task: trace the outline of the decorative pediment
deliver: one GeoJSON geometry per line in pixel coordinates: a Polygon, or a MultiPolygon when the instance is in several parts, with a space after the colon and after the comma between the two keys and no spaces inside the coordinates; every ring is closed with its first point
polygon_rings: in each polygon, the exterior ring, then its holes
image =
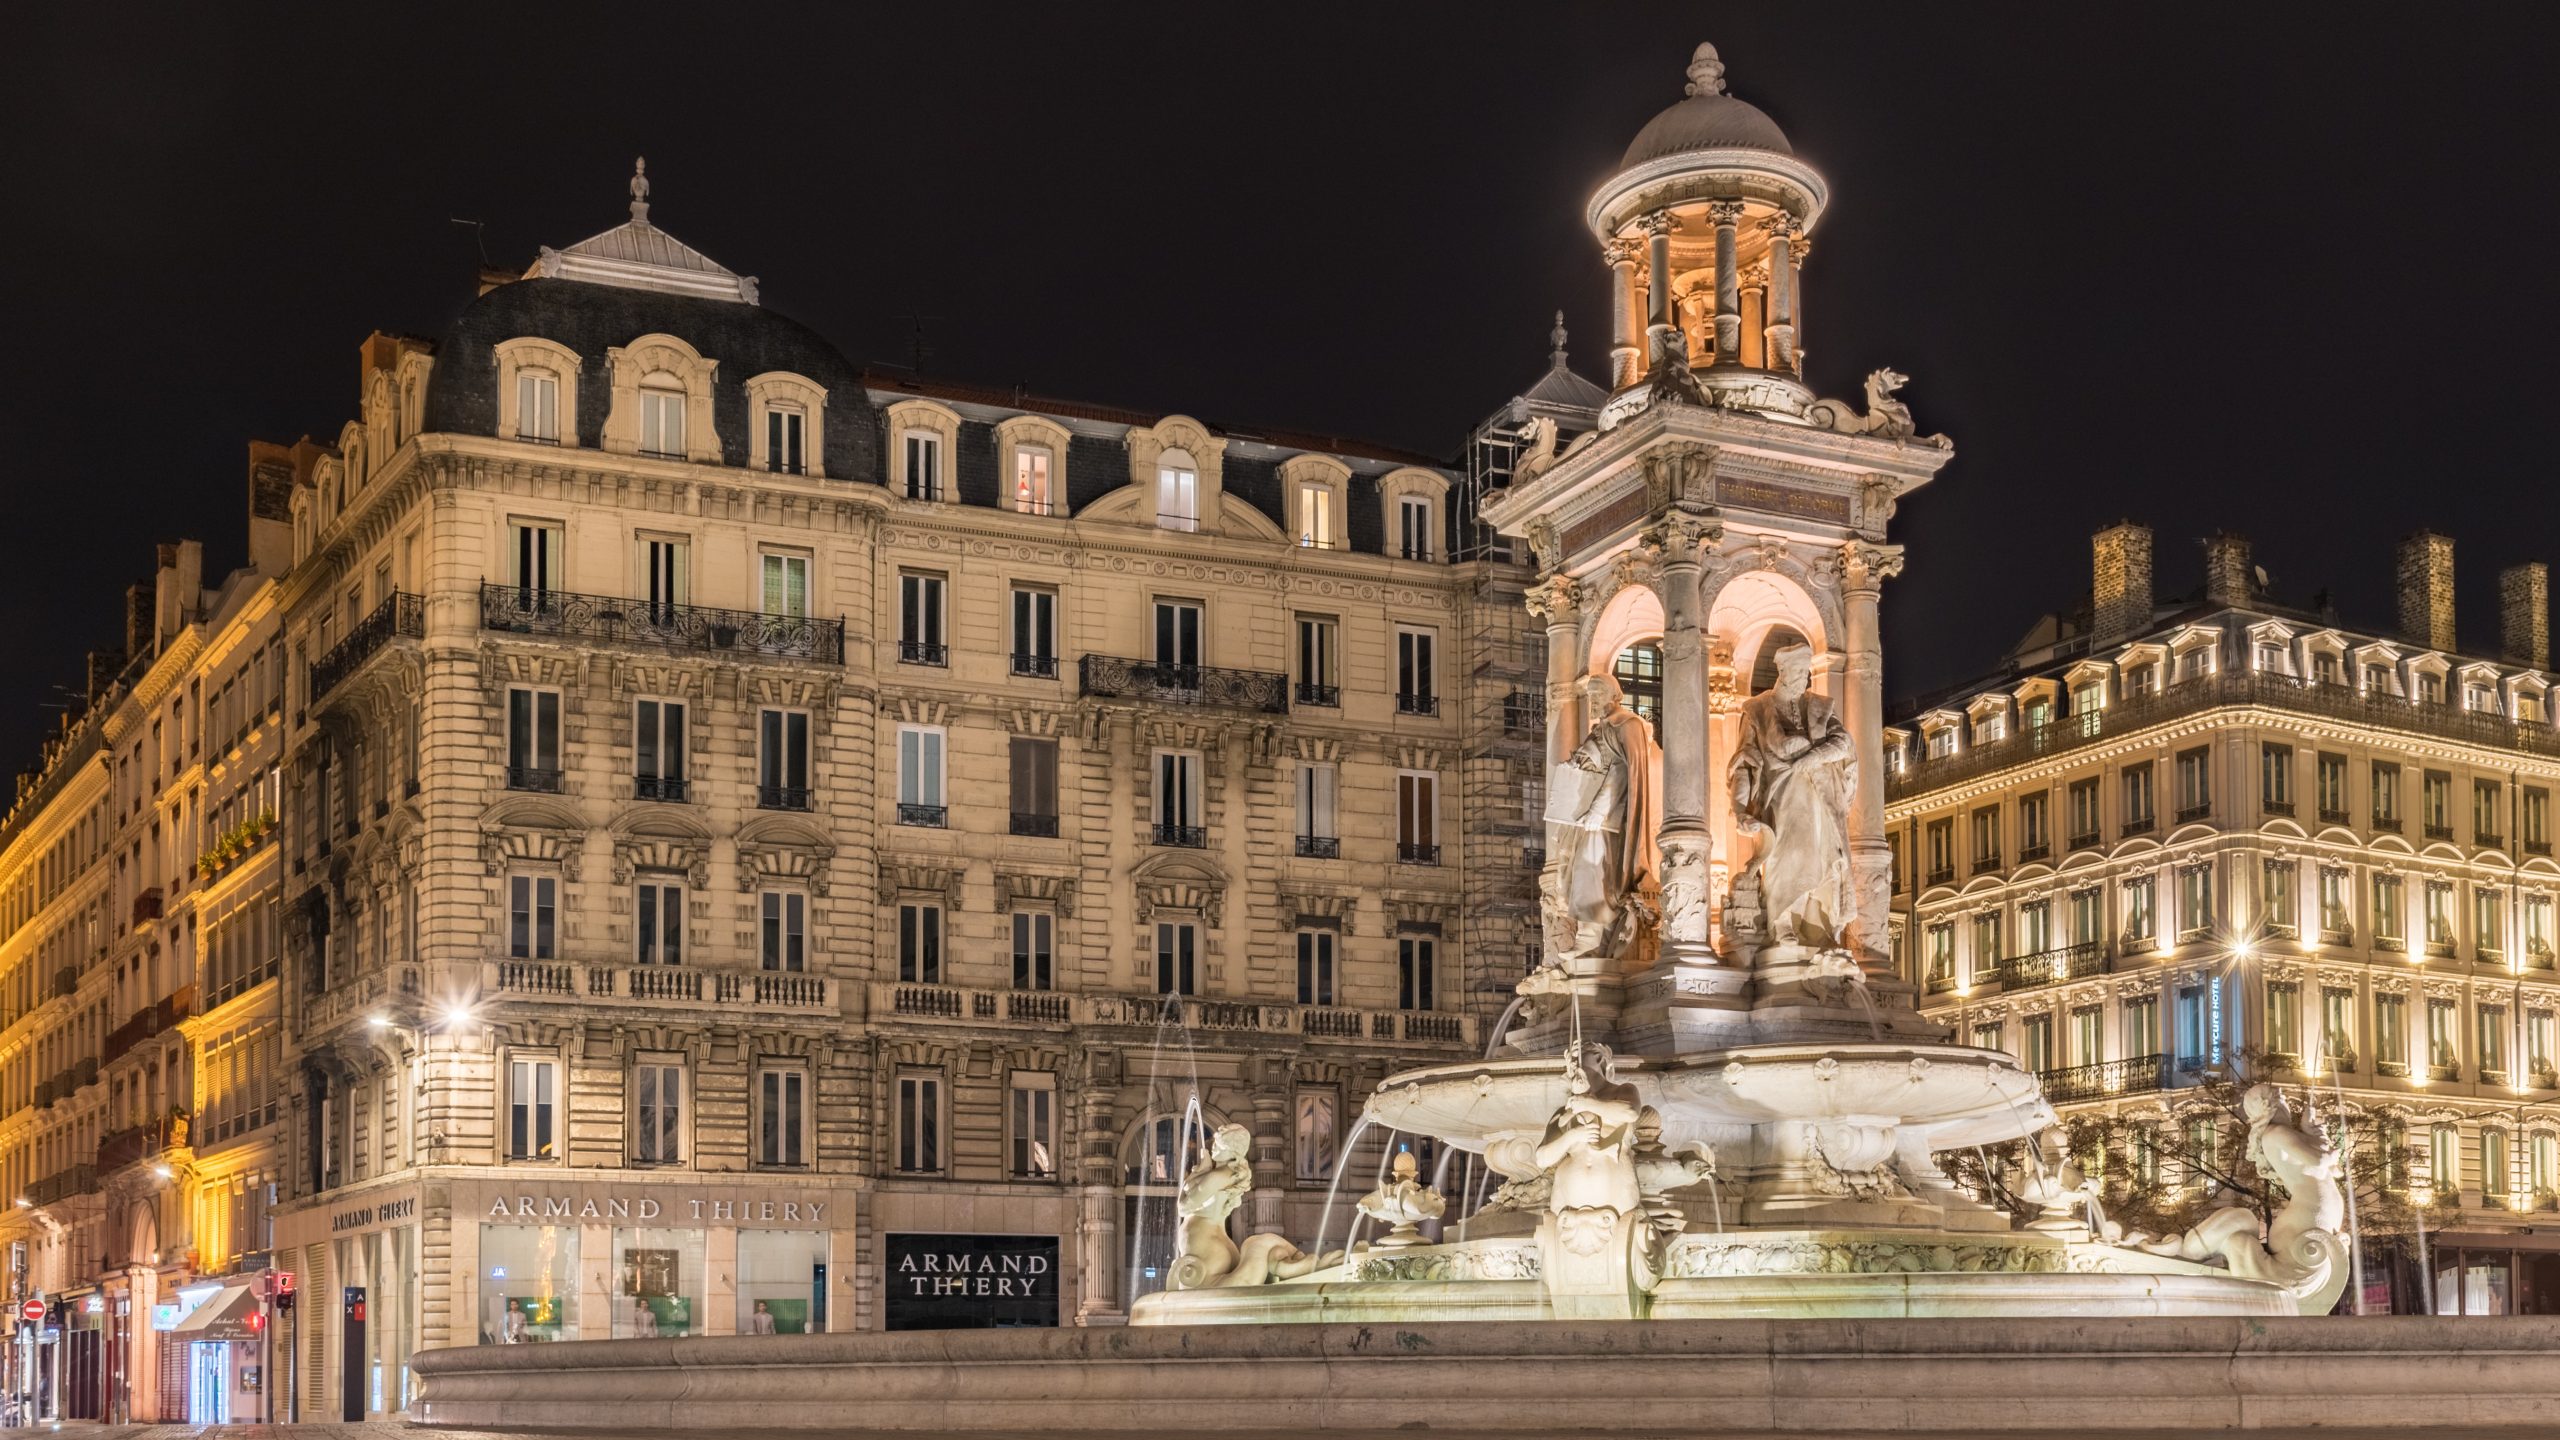
{"type": "Polygon", "coordinates": [[[838,689],[836,682],[786,674],[758,673],[748,677],[748,698],[757,705],[787,708],[800,708],[822,713],[832,708],[838,689]]]}
{"type": "Polygon", "coordinates": [[[1168,875],[1161,878],[1139,882],[1137,889],[1137,918],[1142,923],[1153,923],[1160,914],[1198,916],[1213,928],[1223,925],[1224,886],[1199,878],[1168,875]]]}
{"type": "Polygon", "coordinates": [[[697,667],[676,665],[657,660],[618,658],[613,661],[613,684],[618,691],[630,694],[662,696],[700,702],[706,695],[705,672],[697,667]]]}
{"type": "Polygon", "coordinates": [[[803,845],[784,842],[757,844],[741,841],[737,853],[738,888],[743,894],[767,886],[803,886],[816,896],[826,896],[830,887],[828,862],[833,853],[832,847],[803,845]]]}
{"type": "Polygon", "coordinates": [[[1347,934],[1352,933],[1359,902],[1356,894],[1338,892],[1327,888],[1284,884],[1278,895],[1280,915],[1284,923],[1292,922],[1302,925],[1312,921],[1331,922],[1347,934]]]}
{"type": "Polygon", "coordinates": [[[898,696],[888,708],[889,715],[896,723],[940,727],[949,725],[953,708],[949,700],[907,694],[898,696]]]}
{"type": "Polygon", "coordinates": [[[1059,710],[1016,708],[1006,712],[1006,721],[1009,732],[1016,736],[1054,738],[1060,734],[1067,721],[1067,716],[1059,710]]]}
{"type": "Polygon", "coordinates": [[[922,861],[903,861],[884,858],[879,872],[879,900],[885,905],[896,903],[902,897],[927,896],[939,900],[947,910],[956,911],[960,908],[962,882],[966,874],[965,866],[922,861]]]}
{"type": "Polygon", "coordinates": [[[616,839],[614,847],[614,880],[617,885],[628,885],[641,873],[681,873],[692,888],[700,889],[709,885],[708,849],[698,842],[682,838],[627,836],[616,839]]]}
{"type": "Polygon", "coordinates": [[[526,685],[568,688],[576,686],[582,677],[584,654],[529,650],[484,644],[480,652],[483,682],[493,693],[511,685],[526,685]]]}
{"type": "Polygon", "coordinates": [[[995,875],[996,903],[999,911],[1007,911],[1025,904],[1046,904],[1062,917],[1073,918],[1078,881],[1071,875],[1019,872],[999,868],[995,875]]]}
{"type": "Polygon", "coordinates": [[[1397,927],[1436,928],[1445,933],[1455,927],[1460,907],[1453,899],[1435,896],[1391,896],[1386,899],[1386,914],[1397,927]]]}
{"type": "Polygon", "coordinates": [[[486,872],[495,876],[515,867],[529,865],[556,866],[566,879],[576,881],[579,847],[573,831],[513,825],[489,825],[482,829],[482,855],[486,872]]]}
{"type": "Polygon", "coordinates": [[[1337,735],[1299,733],[1289,737],[1295,758],[1305,762],[1340,764],[1344,758],[1345,742],[1337,735]]]}

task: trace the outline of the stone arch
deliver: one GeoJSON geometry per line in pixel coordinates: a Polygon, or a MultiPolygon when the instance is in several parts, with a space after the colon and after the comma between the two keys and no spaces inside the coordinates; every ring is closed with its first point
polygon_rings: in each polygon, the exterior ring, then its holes
{"type": "Polygon", "coordinates": [[[1665,611],[1657,592],[1648,584],[1631,582],[1620,585],[1596,613],[1589,627],[1584,669],[1587,674],[1609,674],[1619,654],[1629,645],[1663,637],[1665,626],[1665,611]]]}
{"type": "Polygon", "coordinates": [[[1709,577],[1705,596],[1706,628],[1718,648],[1729,647],[1735,673],[1748,676],[1756,668],[1764,642],[1781,627],[1795,631],[1816,653],[1815,675],[1818,686],[1827,671],[1823,660],[1839,653],[1833,637],[1840,632],[1837,619],[1795,568],[1780,564],[1709,577]]]}

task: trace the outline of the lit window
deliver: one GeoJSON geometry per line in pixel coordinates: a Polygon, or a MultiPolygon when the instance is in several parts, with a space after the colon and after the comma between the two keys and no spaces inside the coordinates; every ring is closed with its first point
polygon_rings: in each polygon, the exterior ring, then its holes
{"type": "Polygon", "coordinates": [[[1294,1096],[1295,1176],[1301,1181],[1322,1182],[1331,1178],[1336,1164],[1337,1120],[1339,1101],[1336,1092],[1328,1089],[1301,1089],[1294,1096]]]}
{"type": "Polygon", "coordinates": [[[679,1064],[645,1062],[635,1067],[633,1079],[633,1159],[639,1163],[672,1164],[682,1161],[682,1130],[684,1071],[679,1064]]]}
{"type": "Polygon", "coordinates": [[[517,438],[542,443],[557,444],[559,440],[558,414],[559,376],[548,369],[528,367],[519,370],[517,378],[517,438]]]}
{"type": "Polygon", "coordinates": [[[756,1110],[757,1138],[755,1159],[758,1164],[768,1166],[797,1166],[805,1163],[808,1080],[807,1071],[790,1068],[766,1068],[760,1071],[756,1110]]]}
{"type": "Polygon", "coordinates": [[[1007,1120],[1009,1171],[1014,1178],[1035,1179],[1056,1177],[1056,1080],[1052,1074],[1017,1074],[1010,1079],[1007,1120]]]}
{"type": "Polygon", "coordinates": [[[785,553],[766,553],[760,557],[762,613],[768,616],[791,618],[806,618],[809,608],[809,556],[785,553]]]}
{"type": "Polygon", "coordinates": [[[557,1158],[558,1061],[549,1059],[516,1058],[510,1061],[508,1095],[508,1158],[522,1160],[557,1158]]]}
{"type": "MultiPolygon", "coordinates": [[[[1644,641],[1621,650],[1613,665],[1612,674],[1622,692],[1629,709],[1659,727],[1664,691],[1664,663],[1661,645],[1653,641],[1644,641]]],[[[1953,735],[1942,731],[1940,737],[1933,737],[1933,754],[1936,739],[1943,738],[1951,742],[1953,735]]]]}
{"type": "Polygon", "coordinates": [[[1161,528],[1188,532],[1197,530],[1199,522],[1198,476],[1195,470],[1167,465],[1159,469],[1157,492],[1157,523],[1161,528]]]}
{"type": "Polygon", "coordinates": [[[655,371],[643,379],[639,395],[641,428],[640,451],[647,455],[669,458],[684,458],[686,446],[686,395],[681,383],[675,376],[655,371]]]}
{"type": "Polygon", "coordinates": [[[1053,513],[1052,489],[1052,457],[1049,450],[1025,446],[1017,450],[1014,485],[1014,508],[1024,513],[1046,515],[1053,513]]]}
{"type": "Polygon", "coordinates": [[[1398,553],[1403,558],[1413,560],[1429,560],[1436,548],[1432,542],[1433,522],[1433,505],[1428,497],[1408,495],[1400,498],[1397,509],[1398,521],[1398,553]]]}
{"type": "Polygon", "coordinates": [[[1339,546],[1334,519],[1334,493],[1331,486],[1318,483],[1302,483],[1299,493],[1300,534],[1298,543],[1303,547],[1332,549],[1339,546]]]}

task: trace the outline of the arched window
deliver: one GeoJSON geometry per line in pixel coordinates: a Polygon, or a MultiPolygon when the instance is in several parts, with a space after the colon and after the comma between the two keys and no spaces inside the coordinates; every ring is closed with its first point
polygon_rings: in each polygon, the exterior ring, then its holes
{"type": "Polygon", "coordinates": [[[685,417],[687,398],[683,381],[677,376],[664,372],[652,372],[644,377],[639,393],[641,426],[639,447],[642,454],[670,458],[683,458],[686,452],[685,417]]]}
{"type": "Polygon", "coordinates": [[[559,444],[559,375],[545,367],[526,366],[517,370],[516,438],[546,444],[559,444]]]}
{"type": "Polygon", "coordinates": [[[1810,646],[1804,636],[1792,627],[1781,625],[1772,629],[1763,639],[1756,654],[1751,678],[1745,695],[1757,694],[1772,687],[1777,679],[1776,655],[1790,646],[1810,646]]]}
{"type": "Polygon", "coordinates": [[[1658,641],[1643,641],[1627,647],[1620,652],[1613,666],[1613,676],[1624,694],[1628,708],[1659,728],[1664,687],[1663,653],[1658,641]]]}

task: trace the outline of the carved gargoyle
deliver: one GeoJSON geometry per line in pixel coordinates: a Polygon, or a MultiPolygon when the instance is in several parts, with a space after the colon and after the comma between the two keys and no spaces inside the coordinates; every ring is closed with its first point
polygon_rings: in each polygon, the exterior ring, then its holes
{"type": "MultiPolygon", "coordinates": [[[[1819,400],[1807,408],[1806,415],[1813,424],[1841,433],[1900,440],[1915,439],[1916,427],[1910,407],[1895,396],[1910,377],[1888,367],[1870,373],[1865,382],[1866,413],[1854,413],[1845,401],[1819,400]]],[[[1921,442],[1938,448],[1953,448],[1946,436],[1927,437],[1921,442]]]]}

